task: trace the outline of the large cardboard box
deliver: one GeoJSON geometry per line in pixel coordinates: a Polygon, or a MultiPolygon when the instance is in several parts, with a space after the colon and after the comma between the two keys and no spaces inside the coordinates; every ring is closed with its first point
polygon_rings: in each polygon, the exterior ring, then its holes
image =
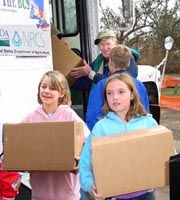
{"type": "Polygon", "coordinates": [[[79,67],[84,65],[83,62],[82,58],[79,57],[79,56],[66,46],[64,45],[62,41],[58,39],[55,35],[52,35],[51,39],[52,41],[52,45],[53,63],[53,69],[56,70],[57,70],[64,74],[64,75],[68,81],[69,85],[71,86],[75,80],[70,74],[71,70],[74,68],[79,67]]]}
{"type": "Polygon", "coordinates": [[[96,187],[97,187],[97,192],[105,197],[109,197],[129,193],[146,189],[161,187],[169,184],[169,165],[168,163],[170,156],[175,155],[174,148],[172,131],[161,125],[156,127],[123,133],[93,138],[92,141],[92,164],[96,187]]]}
{"type": "Polygon", "coordinates": [[[3,144],[4,152],[4,156],[3,169],[8,170],[66,170],[72,170],[75,165],[74,157],[79,156],[84,142],[83,126],[81,123],[70,121],[72,122],[57,122],[31,123],[9,124],[4,124],[3,127],[4,140],[3,144]]]}

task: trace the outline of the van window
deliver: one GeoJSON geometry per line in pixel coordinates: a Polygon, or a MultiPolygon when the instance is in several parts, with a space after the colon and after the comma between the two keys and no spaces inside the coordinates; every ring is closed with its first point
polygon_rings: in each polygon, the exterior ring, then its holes
{"type": "Polygon", "coordinates": [[[50,7],[52,10],[52,20],[53,22],[57,27],[65,36],[72,35],[76,35],[78,31],[77,22],[76,4],[76,0],[62,0],[54,1],[52,0],[51,3],[50,7]]]}

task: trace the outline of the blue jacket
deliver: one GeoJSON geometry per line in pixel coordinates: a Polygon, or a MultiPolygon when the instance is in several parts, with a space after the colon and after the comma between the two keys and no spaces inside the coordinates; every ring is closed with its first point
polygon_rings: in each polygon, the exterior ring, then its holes
{"type": "MultiPolygon", "coordinates": [[[[109,66],[109,61],[105,62],[104,58],[102,54],[98,54],[100,55],[95,59],[91,65],[91,68],[96,72],[98,72],[99,68],[103,61],[104,61],[103,74],[96,73],[95,78],[94,76],[93,82],[97,84],[99,81],[109,76],[110,75],[109,66]]],[[[137,64],[135,60],[135,56],[131,57],[130,61],[130,65],[127,69],[128,73],[133,77],[136,78],[138,74],[138,69],[137,64]]]]}
{"type": "MultiPolygon", "coordinates": [[[[93,127],[97,121],[101,118],[102,118],[103,114],[101,109],[104,103],[103,96],[103,89],[107,78],[102,80],[94,87],[94,88],[90,93],[88,102],[86,116],[86,120],[85,120],[90,130],[92,130],[93,127]]],[[[141,101],[147,112],[149,112],[149,101],[147,91],[143,83],[137,79],[135,78],[133,78],[134,81],[138,91],[141,101]]],[[[123,70],[121,70],[116,72],[114,73],[121,73],[126,71],[123,70]]]]}
{"type": "Polygon", "coordinates": [[[105,117],[96,123],[91,133],[87,138],[85,144],[81,153],[79,165],[80,180],[81,188],[85,191],[91,193],[91,185],[95,183],[92,171],[92,165],[91,167],[92,162],[91,147],[91,141],[92,137],[100,136],[105,135],[119,133],[126,132],[134,130],[136,130],[144,128],[149,128],[158,125],[156,121],[153,119],[151,114],[148,114],[139,118],[132,118],[129,122],[125,123],[113,112],[109,112],[106,117],[105,117]]]}
{"type": "MultiPolygon", "coordinates": [[[[83,91],[86,90],[90,91],[93,85],[97,84],[99,81],[109,76],[110,72],[109,71],[109,62],[105,63],[104,62],[103,73],[104,74],[96,73],[94,78],[93,81],[91,80],[87,77],[82,77],[77,79],[71,87],[73,89],[79,90],[83,91]]],[[[128,72],[131,76],[136,78],[138,74],[138,69],[137,64],[135,60],[134,56],[132,56],[130,61],[130,65],[127,69],[128,72]]],[[[90,65],[93,71],[98,72],[100,66],[104,60],[104,58],[102,54],[99,54],[95,60],[93,61],[91,65],[90,65]]]]}

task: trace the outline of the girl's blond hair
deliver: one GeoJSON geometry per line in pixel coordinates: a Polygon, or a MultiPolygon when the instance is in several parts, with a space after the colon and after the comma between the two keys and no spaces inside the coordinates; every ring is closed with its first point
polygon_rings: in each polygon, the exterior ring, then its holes
{"type": "Polygon", "coordinates": [[[59,98],[58,105],[71,105],[71,94],[69,86],[67,80],[63,74],[58,71],[47,71],[42,77],[39,83],[38,88],[38,103],[41,104],[42,104],[42,102],[40,98],[40,87],[42,82],[46,76],[49,78],[50,78],[51,84],[51,88],[60,92],[64,92],[64,96],[61,98],[59,98]]]}
{"type": "Polygon", "coordinates": [[[102,109],[102,110],[105,116],[109,111],[112,111],[109,106],[108,102],[107,101],[107,97],[106,90],[107,86],[111,81],[115,80],[119,80],[126,84],[129,89],[132,93],[134,98],[131,100],[130,107],[126,115],[126,120],[128,121],[133,117],[139,117],[147,114],[147,113],[141,102],[140,98],[133,80],[131,76],[126,73],[123,73],[119,74],[115,74],[110,76],[106,81],[104,88],[103,95],[104,101],[104,105],[102,109]]]}

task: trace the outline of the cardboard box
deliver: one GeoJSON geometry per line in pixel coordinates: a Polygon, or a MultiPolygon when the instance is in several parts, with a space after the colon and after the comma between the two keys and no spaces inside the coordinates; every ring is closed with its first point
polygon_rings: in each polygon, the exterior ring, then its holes
{"type": "Polygon", "coordinates": [[[169,184],[169,166],[168,162],[170,157],[175,154],[172,131],[161,125],[156,127],[123,133],[98,137],[93,138],[92,143],[92,161],[93,171],[95,179],[95,183],[97,188],[97,192],[105,197],[110,197],[142,190],[147,189],[162,187],[169,184]]]}
{"type": "Polygon", "coordinates": [[[56,122],[32,123],[10,124],[4,124],[3,128],[4,140],[4,158],[3,169],[8,170],[19,170],[17,171],[26,170],[72,170],[75,165],[74,157],[79,156],[84,142],[83,125],[80,123],[71,121],[73,122],[56,122]]]}
{"type": "Polygon", "coordinates": [[[73,68],[79,67],[84,65],[83,62],[82,58],[79,57],[79,56],[66,46],[65,47],[64,43],[60,40],[54,35],[53,34],[51,38],[52,42],[52,46],[53,62],[53,69],[56,70],[57,70],[64,74],[64,75],[68,81],[69,85],[71,86],[75,80],[73,77],[71,77],[70,73],[73,68]]]}

